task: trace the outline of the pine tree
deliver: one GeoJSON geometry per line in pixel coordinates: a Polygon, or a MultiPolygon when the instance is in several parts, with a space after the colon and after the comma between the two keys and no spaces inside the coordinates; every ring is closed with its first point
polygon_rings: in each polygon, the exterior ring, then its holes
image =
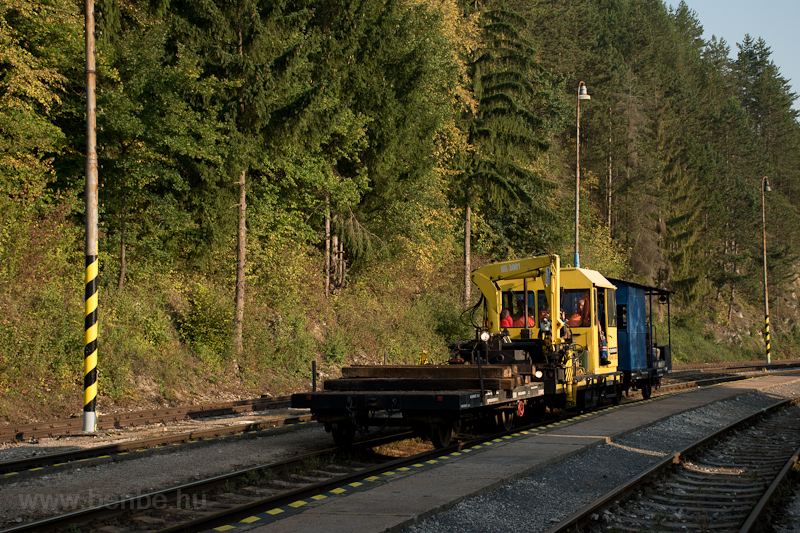
{"type": "MultiPolygon", "coordinates": [[[[502,7],[481,9],[481,44],[472,53],[470,64],[471,91],[477,105],[462,118],[462,128],[466,131],[470,151],[464,154],[461,179],[458,187],[465,211],[464,241],[465,255],[465,302],[470,300],[472,210],[490,220],[497,213],[523,204],[532,215],[527,231],[533,231],[537,221],[546,220],[547,212],[536,203],[553,184],[531,169],[536,157],[549,148],[551,132],[561,127],[565,116],[565,105],[558,92],[564,91],[562,82],[544,72],[529,41],[523,36],[524,19],[509,9],[502,7]]],[[[501,236],[503,229],[498,227],[501,236]]]]}

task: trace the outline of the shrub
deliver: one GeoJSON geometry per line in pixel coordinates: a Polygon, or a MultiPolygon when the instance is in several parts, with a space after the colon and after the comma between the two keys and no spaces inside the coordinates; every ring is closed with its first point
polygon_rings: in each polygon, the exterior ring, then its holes
{"type": "Polygon", "coordinates": [[[178,318],[179,331],[182,339],[191,346],[196,347],[201,345],[220,354],[229,352],[231,340],[233,311],[233,306],[229,299],[213,288],[198,282],[189,296],[189,309],[178,318]]]}

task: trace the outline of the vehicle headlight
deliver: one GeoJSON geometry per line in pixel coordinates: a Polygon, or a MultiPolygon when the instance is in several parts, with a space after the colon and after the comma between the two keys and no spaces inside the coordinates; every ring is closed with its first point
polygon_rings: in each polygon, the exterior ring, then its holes
{"type": "Polygon", "coordinates": [[[486,342],[490,339],[491,336],[489,332],[487,331],[483,331],[480,335],[480,337],[481,341],[486,342]]]}
{"type": "Polygon", "coordinates": [[[537,379],[541,379],[543,375],[543,373],[539,370],[537,370],[534,375],[537,379]]]}

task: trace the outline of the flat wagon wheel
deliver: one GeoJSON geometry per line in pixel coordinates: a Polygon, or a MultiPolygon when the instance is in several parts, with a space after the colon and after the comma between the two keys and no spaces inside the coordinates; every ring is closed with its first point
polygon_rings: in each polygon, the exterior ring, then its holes
{"type": "Polygon", "coordinates": [[[646,400],[650,398],[652,394],[652,385],[648,379],[640,381],[640,389],[642,393],[643,399],[646,400]]]}
{"type": "Polygon", "coordinates": [[[452,438],[453,429],[454,425],[452,420],[447,420],[439,422],[432,423],[429,430],[431,441],[435,448],[439,449],[444,448],[450,445],[452,438]]]}
{"type": "Polygon", "coordinates": [[[526,411],[526,416],[530,421],[534,423],[538,423],[542,422],[546,419],[547,413],[547,407],[545,402],[540,400],[541,401],[534,401],[530,407],[526,411]]]}
{"type": "Polygon", "coordinates": [[[499,430],[504,431],[510,431],[514,425],[515,415],[515,411],[509,410],[504,409],[495,414],[495,424],[499,430]]]}
{"type": "Polygon", "coordinates": [[[334,442],[337,446],[343,448],[351,446],[353,444],[355,436],[355,427],[353,423],[349,421],[333,422],[331,430],[334,442]]]}
{"type": "Polygon", "coordinates": [[[614,395],[612,398],[612,404],[616,406],[621,404],[622,398],[623,393],[622,388],[619,384],[615,384],[614,387],[614,395]]]}

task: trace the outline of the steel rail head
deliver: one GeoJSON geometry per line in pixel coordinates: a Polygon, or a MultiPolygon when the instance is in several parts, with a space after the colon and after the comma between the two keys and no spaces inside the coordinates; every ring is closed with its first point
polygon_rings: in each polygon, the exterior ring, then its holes
{"type": "Polygon", "coordinates": [[[614,500],[619,499],[621,495],[626,494],[645,480],[651,478],[673,464],[678,464],[683,456],[703,446],[735,428],[750,424],[767,413],[781,409],[787,406],[800,404],[800,397],[790,399],[777,402],[750,415],[745,416],[710,434],[690,444],[679,451],[672,454],[624,484],[613,489],[587,505],[573,513],[547,531],[547,533],[566,533],[587,522],[590,516],[605,507],[614,500]]]}

